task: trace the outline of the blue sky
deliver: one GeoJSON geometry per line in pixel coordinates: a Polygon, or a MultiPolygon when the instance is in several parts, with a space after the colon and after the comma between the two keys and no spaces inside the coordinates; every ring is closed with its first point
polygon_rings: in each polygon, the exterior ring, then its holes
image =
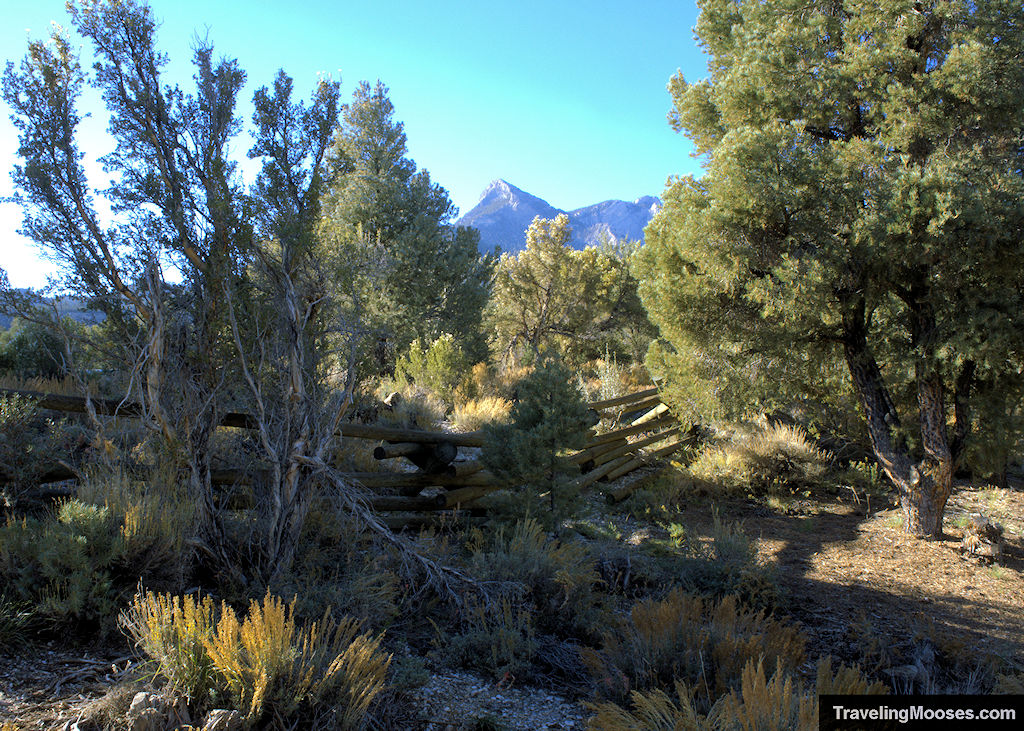
{"type": "MultiPolygon", "coordinates": [[[[698,171],[685,138],[672,132],[665,119],[671,103],[665,85],[678,68],[691,80],[706,74],[706,62],[692,35],[697,10],[694,2],[475,2],[388,2],[228,0],[152,0],[161,23],[157,44],[172,57],[167,79],[186,87],[191,80],[190,45],[197,32],[210,38],[218,54],[237,58],[248,75],[242,111],[248,121],[252,93],[282,68],[296,79],[296,91],[311,91],[319,71],[340,78],[346,99],[358,81],[381,79],[389,88],[397,119],[404,121],[411,157],[447,189],[462,214],[470,210],[489,181],[499,177],[566,210],[613,198],[629,199],[660,194],[668,176],[698,171]]],[[[49,35],[51,20],[69,26],[63,0],[1,0],[0,46],[4,61],[21,59],[27,39],[49,35]]],[[[0,207],[0,262],[14,286],[40,286],[51,266],[37,258],[34,247],[14,235],[21,214],[10,204],[0,207]]],[[[11,194],[9,170],[16,161],[17,140],[7,107],[0,102],[0,195],[11,194]]],[[[83,148],[93,157],[106,151],[102,110],[97,107],[84,129],[83,148]]],[[[248,146],[241,140],[236,148],[242,157],[248,146]]]]}

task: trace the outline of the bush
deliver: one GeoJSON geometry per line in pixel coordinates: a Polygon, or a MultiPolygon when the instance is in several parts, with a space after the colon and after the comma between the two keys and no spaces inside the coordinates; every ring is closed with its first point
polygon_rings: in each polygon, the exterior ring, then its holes
{"type": "Polygon", "coordinates": [[[150,659],[156,665],[158,673],[168,682],[173,693],[183,695],[192,703],[202,703],[216,687],[216,675],[213,661],[206,650],[206,645],[213,637],[215,608],[212,599],[205,597],[201,601],[190,595],[182,596],[164,595],[148,592],[144,595],[136,594],[128,608],[119,614],[119,623],[122,629],[150,659]]]}
{"type": "Polygon", "coordinates": [[[71,433],[61,422],[38,416],[35,401],[29,398],[15,395],[0,396],[0,475],[3,483],[0,487],[0,507],[15,508],[37,488],[41,477],[57,464],[58,458],[65,456],[70,449],[71,433]]]}
{"type": "Polygon", "coordinates": [[[298,596],[293,608],[297,620],[316,620],[327,610],[359,619],[367,628],[384,629],[399,616],[402,593],[400,579],[389,564],[390,554],[375,549],[371,540],[354,519],[341,516],[326,502],[313,502],[304,523],[292,569],[271,587],[275,593],[286,596],[298,596]]]}
{"type": "Polygon", "coordinates": [[[294,621],[292,606],[267,593],[262,602],[252,601],[243,619],[224,603],[215,622],[213,604],[208,598],[200,602],[189,596],[179,598],[151,594],[137,595],[120,619],[125,630],[156,663],[159,672],[194,701],[212,696],[229,698],[251,727],[270,721],[293,728],[358,729],[371,703],[382,689],[391,657],[380,651],[381,638],[358,633],[358,624],[350,618],[336,623],[326,613],[321,621],[300,628],[294,621]]]}
{"type": "Polygon", "coordinates": [[[472,602],[468,605],[463,630],[449,638],[442,633],[438,640],[442,653],[457,665],[483,672],[499,680],[528,679],[533,671],[533,662],[539,646],[530,611],[521,604],[506,596],[492,602],[472,602]]]}
{"type": "Polygon", "coordinates": [[[514,484],[526,484],[530,490],[524,496],[524,512],[528,514],[539,506],[531,504],[538,493],[548,492],[549,521],[557,524],[557,516],[567,511],[576,496],[568,478],[576,466],[560,455],[564,450],[582,448],[587,430],[588,411],[578,390],[570,384],[570,371],[554,358],[547,358],[520,382],[517,389],[518,399],[511,411],[511,424],[488,427],[481,459],[488,468],[502,479],[514,484]]]}
{"type": "Polygon", "coordinates": [[[537,521],[528,519],[517,523],[509,529],[505,526],[500,526],[488,542],[478,529],[469,544],[470,552],[469,567],[472,574],[482,581],[504,586],[506,594],[528,608],[538,628],[542,631],[562,636],[590,637],[602,615],[600,597],[596,589],[600,581],[595,561],[584,546],[547,537],[537,521]]]}
{"type": "Polygon", "coordinates": [[[33,604],[38,616],[54,629],[99,630],[101,634],[110,629],[119,601],[130,594],[129,586],[135,586],[136,577],[123,582],[115,580],[125,566],[128,550],[118,522],[108,508],[90,505],[73,500],[61,504],[56,517],[11,519],[0,530],[0,573],[7,582],[8,592],[17,600],[33,604]]]}
{"type": "Polygon", "coordinates": [[[786,494],[800,488],[817,486],[829,471],[831,456],[812,445],[803,430],[798,427],[778,423],[770,424],[763,419],[748,427],[739,428],[726,442],[707,446],[688,467],[695,478],[717,484],[731,492],[759,494],[786,494]]]}
{"type": "Polygon", "coordinates": [[[53,327],[40,323],[15,318],[9,329],[0,332],[0,372],[10,373],[21,378],[55,378],[63,376],[66,372],[64,361],[64,342],[56,333],[53,327]]]}
{"type": "Polygon", "coordinates": [[[94,502],[73,499],[62,502],[54,513],[40,517],[10,518],[0,530],[0,576],[6,581],[10,598],[32,604],[35,614],[53,630],[98,631],[102,635],[113,629],[117,608],[133,594],[140,579],[168,586],[179,585],[188,571],[188,527],[193,524],[191,508],[186,501],[172,501],[165,495],[145,492],[146,487],[135,487],[123,474],[86,480],[80,491],[94,502]]]}
{"type": "Polygon", "coordinates": [[[0,593],[0,653],[24,643],[26,630],[34,619],[29,604],[8,599],[4,594],[0,593]]]}
{"type": "Polygon", "coordinates": [[[416,385],[432,392],[449,404],[455,403],[455,390],[463,380],[469,364],[463,350],[452,335],[443,334],[427,346],[420,340],[411,343],[408,350],[397,358],[395,368],[395,376],[398,381],[416,385]]]}
{"type": "Polygon", "coordinates": [[[816,697],[823,694],[858,695],[885,693],[885,688],[879,684],[869,684],[857,669],[842,667],[834,675],[831,670],[831,657],[826,657],[818,664],[817,687],[814,693],[805,692],[780,661],[776,661],[776,670],[770,681],[766,679],[762,661],[748,660],[743,669],[738,690],[733,690],[716,700],[706,716],[698,712],[695,701],[696,689],[677,679],[674,684],[675,700],[662,690],[634,691],[631,695],[632,711],[628,711],[613,703],[588,704],[596,715],[590,719],[589,728],[604,731],[745,731],[753,729],[760,731],[813,731],[818,728],[819,710],[816,697]]]}
{"type": "Polygon", "coordinates": [[[622,698],[632,689],[671,688],[677,678],[697,688],[698,706],[705,711],[723,694],[739,686],[743,668],[748,659],[761,658],[770,663],[780,662],[782,667],[792,669],[803,660],[805,640],[796,629],[757,612],[740,609],[734,597],[726,597],[717,603],[675,589],[663,601],[647,600],[635,605],[629,615],[613,630],[605,633],[602,652],[584,651],[584,658],[598,682],[599,689],[607,695],[622,698]]]}
{"type": "Polygon", "coordinates": [[[405,428],[434,429],[445,417],[447,413],[447,405],[431,391],[423,387],[411,384],[403,384],[396,390],[399,395],[398,400],[390,412],[383,412],[381,416],[383,422],[397,425],[405,428]]]}

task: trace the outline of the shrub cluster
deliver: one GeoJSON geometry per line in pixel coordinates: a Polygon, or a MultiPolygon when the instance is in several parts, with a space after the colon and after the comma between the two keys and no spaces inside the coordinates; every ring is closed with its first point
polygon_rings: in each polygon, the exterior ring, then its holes
{"type": "Polygon", "coordinates": [[[209,598],[198,600],[191,596],[179,597],[149,593],[136,596],[120,617],[123,629],[156,664],[158,673],[199,709],[212,700],[227,700],[243,714],[247,727],[255,727],[269,721],[291,728],[359,729],[370,705],[382,689],[391,657],[380,650],[381,638],[358,633],[358,623],[348,618],[337,623],[326,613],[321,621],[301,627],[294,622],[293,606],[267,593],[262,602],[251,601],[244,617],[224,603],[217,609],[209,598]]]}
{"type": "Polygon", "coordinates": [[[789,671],[803,661],[805,640],[795,628],[757,612],[740,608],[734,596],[715,602],[676,589],[662,600],[644,600],[635,605],[629,615],[604,635],[602,651],[584,650],[584,660],[594,675],[602,692],[612,697],[623,698],[633,689],[671,689],[676,680],[682,680],[697,689],[696,706],[706,712],[721,695],[739,687],[746,662],[751,658],[761,658],[773,666],[776,662],[789,671]]]}
{"type": "Polygon", "coordinates": [[[493,594],[490,602],[471,602],[463,617],[461,627],[450,637],[443,633],[438,644],[453,662],[502,678],[507,674],[523,680],[535,671],[534,663],[543,638],[568,639],[593,637],[604,614],[603,602],[596,588],[600,582],[595,562],[583,546],[548,537],[537,521],[528,519],[510,526],[502,526],[488,539],[477,529],[469,543],[468,570],[493,594]]]}
{"type": "Polygon", "coordinates": [[[762,419],[749,426],[738,427],[728,439],[708,446],[699,453],[689,468],[695,478],[716,484],[729,492],[760,495],[787,494],[794,490],[818,486],[831,468],[831,456],[814,446],[800,427],[768,422],[762,419]]]}
{"type": "Polygon", "coordinates": [[[760,731],[815,731],[818,727],[818,696],[822,694],[883,694],[887,691],[881,684],[870,684],[857,668],[841,667],[834,674],[831,669],[831,656],[819,661],[816,687],[808,690],[785,668],[781,660],[776,661],[774,675],[767,679],[762,660],[748,659],[743,667],[738,687],[719,697],[705,714],[698,708],[698,688],[679,680],[674,681],[674,698],[663,690],[635,691],[631,694],[631,711],[611,702],[588,704],[595,714],[589,721],[589,729],[605,731],[721,731],[735,729],[756,729],[760,731]]]}

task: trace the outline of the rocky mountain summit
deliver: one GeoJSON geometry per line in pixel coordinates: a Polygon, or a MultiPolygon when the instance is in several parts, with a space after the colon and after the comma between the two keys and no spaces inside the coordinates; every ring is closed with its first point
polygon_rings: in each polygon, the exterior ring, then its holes
{"type": "Polygon", "coordinates": [[[458,220],[458,225],[474,227],[480,231],[480,251],[489,251],[497,246],[504,252],[517,252],[525,248],[525,231],[536,216],[549,219],[565,212],[569,217],[573,232],[572,246],[580,249],[590,245],[596,245],[608,237],[618,240],[642,240],[644,228],[661,205],[659,199],[646,195],[634,201],[610,200],[570,211],[559,209],[501,179],[492,182],[484,191],[477,205],[458,220]]]}

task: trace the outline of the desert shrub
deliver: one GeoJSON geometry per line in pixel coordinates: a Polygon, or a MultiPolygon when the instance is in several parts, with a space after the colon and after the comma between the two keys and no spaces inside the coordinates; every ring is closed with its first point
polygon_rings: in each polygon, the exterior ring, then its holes
{"type": "Polygon", "coordinates": [[[17,600],[32,603],[38,616],[54,629],[98,629],[101,633],[110,630],[119,600],[131,593],[129,589],[137,579],[126,580],[122,574],[128,550],[118,522],[108,508],[84,504],[74,499],[61,504],[56,517],[11,519],[0,529],[0,572],[6,580],[9,594],[17,600]]]}
{"type": "Polygon", "coordinates": [[[36,402],[30,398],[14,395],[0,396],[0,483],[0,508],[15,508],[26,499],[39,484],[40,478],[70,451],[73,430],[65,422],[42,417],[37,413],[36,402]]]}
{"type": "Polygon", "coordinates": [[[0,652],[21,645],[25,640],[26,631],[32,622],[33,616],[30,605],[26,602],[9,599],[5,594],[0,593],[0,652]]]}
{"type": "Polygon", "coordinates": [[[195,504],[182,486],[177,483],[174,475],[149,475],[147,479],[137,479],[124,472],[106,470],[88,473],[78,488],[78,500],[84,503],[104,506],[118,523],[123,545],[125,566],[130,568],[129,581],[144,578],[148,585],[175,588],[183,584],[190,570],[193,540],[195,536],[195,504]]]}
{"type": "Polygon", "coordinates": [[[41,323],[15,318],[9,329],[0,332],[0,371],[24,378],[40,377],[45,378],[57,378],[63,376],[66,372],[64,360],[64,342],[55,332],[54,328],[41,323]]]}
{"type": "Polygon", "coordinates": [[[737,522],[722,522],[716,508],[712,508],[713,523],[708,536],[697,535],[686,526],[673,523],[664,524],[669,536],[663,540],[649,540],[644,545],[644,551],[665,565],[664,573],[671,577],[670,582],[692,593],[718,598],[733,594],[745,607],[770,611],[777,605],[780,593],[776,572],[773,567],[759,561],[757,548],[737,522]]]}
{"type": "Polygon", "coordinates": [[[630,696],[632,711],[625,709],[613,702],[587,703],[587,707],[596,714],[588,720],[588,729],[595,731],[712,731],[710,724],[694,707],[693,690],[683,682],[675,681],[675,699],[659,689],[648,691],[633,691],[630,696]]]}
{"type": "Polygon", "coordinates": [[[98,631],[103,634],[113,629],[116,610],[133,592],[140,579],[172,587],[182,582],[187,570],[192,509],[187,500],[171,501],[133,486],[122,474],[85,480],[82,492],[101,504],[74,498],[60,503],[55,512],[39,517],[9,518],[0,531],[0,577],[5,578],[11,598],[33,604],[36,615],[53,630],[98,631]]]}
{"type": "Polygon", "coordinates": [[[303,621],[317,619],[327,610],[358,619],[366,626],[381,629],[385,628],[399,615],[401,596],[400,579],[389,564],[390,555],[375,549],[369,538],[354,519],[344,517],[327,505],[317,502],[312,505],[304,523],[292,569],[271,586],[275,593],[285,596],[297,596],[293,609],[296,618],[303,621]]]}
{"type": "Polygon", "coordinates": [[[818,486],[830,469],[831,456],[814,446],[800,427],[768,422],[762,419],[751,425],[737,428],[730,438],[723,442],[706,446],[688,467],[695,478],[716,484],[729,492],[762,494],[785,494],[801,488],[818,486]]]}
{"type": "Polygon", "coordinates": [[[549,538],[536,520],[528,519],[509,526],[500,526],[489,539],[479,530],[475,530],[469,544],[469,570],[481,580],[505,587],[506,594],[530,610],[539,630],[561,636],[589,637],[602,615],[600,594],[595,590],[600,581],[595,561],[586,548],[578,543],[549,538]]]}
{"type": "Polygon", "coordinates": [[[841,666],[833,672],[832,667],[832,658],[830,655],[819,659],[817,667],[816,682],[816,695],[881,695],[888,694],[888,689],[884,684],[870,681],[858,667],[841,666]]]}
{"type": "Polygon", "coordinates": [[[628,616],[605,634],[601,653],[584,650],[584,658],[598,682],[599,689],[607,695],[622,698],[630,689],[671,688],[677,678],[698,689],[698,705],[706,711],[720,696],[739,685],[743,668],[749,658],[762,658],[773,664],[778,660],[786,668],[796,667],[803,659],[805,640],[796,629],[755,611],[740,609],[734,596],[715,602],[676,589],[662,600],[645,600],[635,605],[628,616]]]}
{"type": "Polygon", "coordinates": [[[121,617],[122,627],[155,662],[159,672],[194,701],[210,696],[229,698],[251,727],[270,721],[292,728],[323,728],[354,729],[360,726],[370,705],[382,689],[391,657],[380,650],[381,638],[358,633],[358,623],[350,618],[335,623],[326,613],[322,620],[301,627],[295,623],[292,607],[268,592],[262,602],[252,601],[242,619],[225,603],[215,613],[212,601],[152,594],[138,595],[121,617]]]}
{"type": "Polygon", "coordinates": [[[747,729],[757,729],[761,731],[815,731],[818,727],[818,707],[813,695],[805,693],[780,660],[776,662],[776,669],[770,680],[766,679],[763,661],[749,659],[743,668],[739,687],[724,696],[711,709],[708,719],[713,727],[722,731],[743,731],[747,729]]]}
{"type": "Polygon", "coordinates": [[[169,684],[172,691],[183,695],[192,702],[202,702],[216,687],[215,667],[205,647],[213,635],[215,624],[215,605],[208,596],[200,600],[191,595],[177,596],[148,592],[144,595],[136,594],[127,608],[119,616],[119,623],[122,629],[150,659],[156,665],[157,671],[169,684]]]}
{"type": "Polygon", "coordinates": [[[589,728],[604,731],[749,731],[813,731],[818,728],[818,710],[817,696],[824,694],[881,694],[887,691],[881,684],[870,684],[859,671],[853,668],[842,667],[834,674],[831,669],[831,657],[827,657],[818,663],[817,686],[814,693],[806,692],[780,660],[776,660],[776,670],[771,679],[766,679],[762,661],[747,660],[742,671],[739,686],[716,700],[705,716],[698,711],[696,700],[696,688],[678,680],[674,681],[675,699],[662,690],[635,691],[630,694],[631,711],[610,702],[587,704],[595,714],[589,721],[589,728]]]}
{"type": "Polygon", "coordinates": [[[456,406],[453,415],[453,425],[457,431],[474,431],[493,424],[506,424],[510,418],[511,402],[499,397],[489,396],[470,399],[456,406]]]}
{"type": "Polygon", "coordinates": [[[421,386],[405,383],[384,383],[379,391],[383,398],[394,389],[399,395],[396,405],[389,411],[381,411],[380,416],[383,422],[405,427],[425,429],[434,429],[446,416],[449,407],[431,391],[421,386]]]}
{"type": "Polygon", "coordinates": [[[485,673],[497,679],[526,679],[532,676],[534,659],[538,649],[535,627],[528,607],[506,595],[492,602],[470,601],[461,630],[450,636],[442,632],[437,641],[442,655],[455,664],[485,673]]]}
{"type": "Polygon", "coordinates": [[[997,694],[1020,695],[1024,695],[1024,672],[1016,672],[1018,673],[1004,674],[997,675],[995,691],[997,694]]]}
{"type": "Polygon", "coordinates": [[[443,334],[427,346],[422,340],[412,341],[408,350],[397,358],[395,368],[395,376],[398,381],[419,386],[432,392],[448,404],[454,403],[456,389],[463,381],[469,364],[461,347],[452,335],[443,334]]]}

